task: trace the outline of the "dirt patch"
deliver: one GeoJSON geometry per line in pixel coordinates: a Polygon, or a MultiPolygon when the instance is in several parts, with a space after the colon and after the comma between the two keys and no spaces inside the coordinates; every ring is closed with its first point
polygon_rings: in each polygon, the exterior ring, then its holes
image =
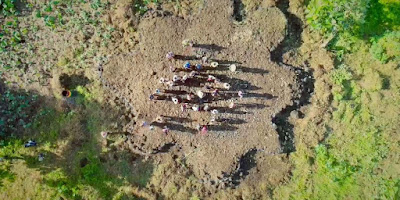
{"type": "MultiPolygon", "coordinates": [[[[209,1],[202,12],[190,19],[184,19],[172,16],[150,16],[142,20],[138,26],[139,37],[140,43],[133,53],[111,57],[108,62],[101,65],[102,79],[117,95],[117,99],[124,99],[125,103],[134,107],[137,124],[126,128],[134,135],[130,141],[144,152],[150,152],[170,143],[179,145],[179,151],[186,155],[185,160],[197,177],[206,180],[210,183],[222,181],[223,174],[234,174],[235,184],[239,183],[240,174],[247,174],[251,168],[250,161],[251,156],[246,155],[254,149],[267,152],[278,153],[282,152],[278,134],[271,122],[273,117],[287,106],[293,104],[294,92],[298,88],[295,71],[286,65],[279,65],[271,61],[269,52],[277,46],[285,37],[286,19],[283,13],[277,8],[262,8],[247,16],[242,26],[235,25],[233,1],[224,1],[209,1]],[[170,66],[181,69],[185,62],[189,61],[195,64],[201,62],[194,57],[193,48],[183,48],[181,43],[185,39],[193,39],[197,45],[195,49],[203,51],[212,59],[224,64],[238,63],[239,73],[230,72],[226,67],[221,67],[216,70],[205,70],[201,72],[218,78],[223,82],[229,82],[232,86],[232,91],[243,91],[246,96],[242,99],[237,97],[215,101],[209,105],[224,111],[217,115],[219,120],[215,125],[210,123],[213,115],[209,112],[195,112],[181,113],[179,105],[175,105],[170,101],[150,101],[148,97],[158,89],[164,88],[158,82],[160,78],[172,79],[173,74],[170,70],[170,66]],[[159,115],[167,116],[169,120],[167,124],[158,124],[154,130],[141,126],[142,122],[153,123],[159,115]],[[201,135],[195,130],[198,124],[209,126],[209,131],[207,135],[201,135]],[[181,58],[170,61],[165,59],[165,53],[172,51],[181,58]],[[164,125],[170,126],[170,132],[166,135],[161,132],[164,125]],[[234,109],[229,109],[228,105],[232,101],[239,105],[234,109]]],[[[186,91],[191,90],[177,85],[170,90],[186,91]]],[[[180,71],[174,73],[181,76],[188,72],[180,71]]]]}

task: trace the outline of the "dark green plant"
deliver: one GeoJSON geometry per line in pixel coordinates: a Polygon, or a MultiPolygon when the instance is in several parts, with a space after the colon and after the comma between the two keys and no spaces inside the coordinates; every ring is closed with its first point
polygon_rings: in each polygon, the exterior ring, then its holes
{"type": "Polygon", "coordinates": [[[17,0],[0,0],[0,9],[3,15],[6,16],[11,16],[15,14],[16,13],[15,2],[17,0]]]}
{"type": "Polygon", "coordinates": [[[149,9],[149,4],[154,3],[154,4],[158,4],[159,2],[159,0],[135,0],[134,3],[134,10],[135,12],[140,14],[141,15],[145,14],[149,9]]]}
{"type": "Polygon", "coordinates": [[[33,107],[37,101],[37,95],[30,96],[26,94],[19,94],[8,90],[0,96],[0,137],[3,138],[17,132],[17,130],[30,127],[32,125],[31,122],[33,111],[33,107]]]}

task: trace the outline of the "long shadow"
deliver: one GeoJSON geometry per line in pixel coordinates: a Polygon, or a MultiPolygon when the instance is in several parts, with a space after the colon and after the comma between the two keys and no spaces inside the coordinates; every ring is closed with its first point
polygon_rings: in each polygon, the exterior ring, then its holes
{"type": "Polygon", "coordinates": [[[198,132],[197,130],[189,127],[187,127],[181,124],[172,123],[168,122],[162,123],[156,122],[152,122],[151,125],[161,128],[165,127],[164,126],[168,127],[168,129],[173,131],[188,132],[192,134],[194,134],[198,132]]]}
{"type": "Polygon", "coordinates": [[[247,94],[243,97],[246,98],[253,98],[268,99],[273,99],[278,97],[273,95],[272,95],[268,93],[245,93],[247,94]]]}
{"type": "MultiPolygon", "coordinates": [[[[238,64],[236,65],[240,65],[243,63],[236,61],[226,60],[216,59],[212,59],[212,61],[220,63],[218,64],[223,66],[220,67],[228,67],[225,65],[238,64]]],[[[216,67],[218,68],[221,66],[216,67]]]]}
{"type": "Polygon", "coordinates": [[[216,77],[222,81],[222,82],[226,82],[230,84],[234,90],[240,89],[251,90],[257,90],[262,89],[259,87],[254,85],[248,81],[236,78],[230,77],[226,75],[216,74],[209,74],[207,75],[212,75],[216,77]]]}
{"type": "Polygon", "coordinates": [[[227,48],[225,47],[224,47],[214,44],[193,44],[194,49],[195,48],[198,48],[205,49],[213,51],[221,51],[227,48]]]}
{"type": "Polygon", "coordinates": [[[235,131],[239,128],[233,126],[225,125],[208,125],[208,130],[211,131],[235,131]]]}
{"type": "Polygon", "coordinates": [[[231,108],[219,106],[215,106],[211,107],[211,109],[215,109],[217,110],[221,113],[236,114],[250,114],[253,112],[244,111],[236,110],[236,108],[231,108]]]}
{"type": "Polygon", "coordinates": [[[257,109],[262,109],[266,107],[266,105],[262,104],[255,103],[251,104],[244,104],[240,103],[242,104],[237,104],[238,109],[239,108],[244,107],[242,108],[257,109]]]}
{"type": "MultiPolygon", "coordinates": [[[[261,74],[266,74],[270,72],[267,70],[257,68],[247,67],[239,65],[237,69],[238,72],[243,73],[261,74]]],[[[204,70],[213,71],[230,71],[229,66],[219,66],[215,68],[211,67],[205,67],[204,70]]],[[[232,64],[237,64],[233,62],[232,62],[232,64]]]]}
{"type": "Polygon", "coordinates": [[[174,59],[181,60],[198,60],[200,59],[195,56],[191,56],[181,55],[176,55],[175,54],[174,59]]]}
{"type": "Polygon", "coordinates": [[[218,122],[228,124],[241,124],[248,123],[245,120],[237,118],[220,118],[216,120],[218,122]]]}
{"type": "Polygon", "coordinates": [[[172,121],[182,123],[188,123],[193,122],[193,120],[188,118],[182,117],[168,116],[164,116],[168,121],[172,121]]]}

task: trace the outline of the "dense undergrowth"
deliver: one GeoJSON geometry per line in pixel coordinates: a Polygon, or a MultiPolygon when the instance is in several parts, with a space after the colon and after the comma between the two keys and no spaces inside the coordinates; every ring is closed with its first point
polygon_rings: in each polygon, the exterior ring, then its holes
{"type": "Polygon", "coordinates": [[[400,199],[400,194],[399,143],[399,125],[400,97],[399,93],[400,83],[399,79],[400,55],[399,31],[400,27],[400,2],[388,0],[345,0],[312,0],[308,3],[306,19],[313,32],[310,34],[321,34],[330,41],[326,48],[336,55],[336,68],[331,71],[332,93],[333,98],[332,105],[334,109],[331,120],[327,122],[327,127],[325,132],[326,138],[323,142],[314,148],[310,149],[302,144],[298,144],[298,150],[291,159],[295,167],[291,181],[287,185],[279,187],[275,192],[275,198],[280,199],[400,199]]]}

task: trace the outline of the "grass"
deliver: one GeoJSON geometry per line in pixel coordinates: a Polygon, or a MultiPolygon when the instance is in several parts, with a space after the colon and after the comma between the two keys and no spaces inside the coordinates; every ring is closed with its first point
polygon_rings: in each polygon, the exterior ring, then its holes
{"type": "MultiPolygon", "coordinates": [[[[103,107],[95,102],[96,95],[80,85],[76,90],[77,94],[75,108],[66,112],[58,109],[51,104],[43,107],[38,111],[32,127],[26,130],[26,135],[20,139],[6,138],[0,150],[0,156],[9,163],[8,167],[0,170],[1,181],[7,183],[3,189],[10,190],[15,187],[19,189],[25,188],[29,194],[37,196],[48,196],[48,198],[91,199],[136,198],[127,191],[121,193],[120,187],[132,186],[145,187],[152,173],[152,164],[138,160],[139,165],[135,168],[130,165],[130,157],[125,153],[101,146],[100,132],[104,130],[112,130],[111,125],[115,115],[111,109],[105,112],[103,107]],[[46,189],[31,192],[27,184],[21,183],[22,174],[31,180],[33,174],[41,179],[41,183],[35,185],[32,189],[42,187],[46,189]],[[22,143],[28,138],[35,139],[38,143],[38,147],[24,148],[22,143]],[[119,161],[113,161],[106,157],[110,154],[118,155],[119,161]],[[45,159],[42,163],[37,160],[39,153],[45,154],[45,159]],[[106,162],[101,162],[100,157],[105,157],[106,162]],[[15,184],[21,184],[16,187],[15,184]]],[[[9,191],[4,198],[19,198],[21,194],[13,194],[9,191]]]]}
{"type": "Polygon", "coordinates": [[[399,157],[396,152],[400,150],[398,144],[400,138],[395,133],[398,128],[398,114],[389,110],[399,110],[400,96],[398,92],[400,84],[396,67],[399,63],[397,57],[387,52],[397,52],[397,46],[395,45],[398,26],[398,22],[390,19],[397,18],[392,13],[397,13],[400,6],[393,1],[349,1],[333,0],[321,1],[315,0],[308,4],[308,23],[316,30],[327,37],[331,34],[335,34],[336,39],[331,42],[330,50],[336,55],[337,63],[336,68],[330,72],[333,99],[332,106],[333,110],[332,119],[325,122],[329,128],[325,131],[326,139],[316,147],[308,147],[300,142],[297,146],[298,151],[294,153],[291,160],[295,167],[291,181],[275,190],[273,195],[278,199],[400,199],[400,181],[399,170],[395,160],[399,157]],[[354,12],[346,14],[346,10],[340,10],[350,5],[365,3],[364,7],[360,6],[356,7],[354,12]],[[380,35],[378,40],[368,41],[368,37],[380,35]],[[358,20],[354,15],[358,13],[357,17],[363,16],[363,20],[358,20]],[[331,24],[332,20],[341,20],[334,24],[331,24]],[[333,9],[339,9],[337,13],[332,13],[333,9]],[[391,44],[385,37],[391,37],[391,44]],[[351,23],[352,29],[346,29],[351,23]],[[343,42],[348,38],[352,42],[343,42]],[[376,6],[365,7],[369,4],[376,6]],[[381,29],[386,29],[385,34],[381,29]],[[388,7],[394,8],[388,11],[388,7]]]}

